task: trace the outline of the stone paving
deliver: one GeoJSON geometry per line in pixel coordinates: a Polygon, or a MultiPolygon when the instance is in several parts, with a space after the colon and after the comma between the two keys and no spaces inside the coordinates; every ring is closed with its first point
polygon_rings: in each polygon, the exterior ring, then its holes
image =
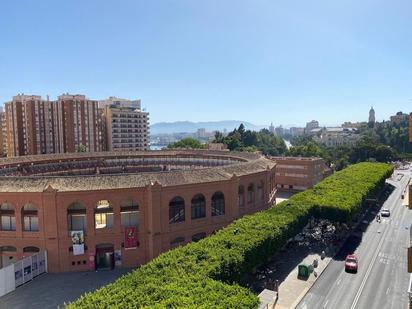
{"type": "Polygon", "coordinates": [[[301,263],[312,264],[315,259],[319,260],[318,261],[318,267],[314,269],[317,275],[316,277],[312,272],[307,280],[298,279],[298,268],[297,266],[279,286],[278,299],[275,307],[276,309],[291,308],[295,308],[299,302],[302,297],[306,294],[309,289],[320,275],[332,259],[331,257],[326,257],[322,260],[319,254],[311,254],[306,257],[301,263]]]}
{"type": "Polygon", "coordinates": [[[113,281],[132,269],[116,269],[111,271],[87,272],[68,273],[50,274],[48,273],[40,276],[20,287],[14,291],[0,298],[0,309],[54,309],[58,307],[63,307],[64,303],[67,303],[76,299],[83,294],[87,292],[92,291],[113,281]]]}

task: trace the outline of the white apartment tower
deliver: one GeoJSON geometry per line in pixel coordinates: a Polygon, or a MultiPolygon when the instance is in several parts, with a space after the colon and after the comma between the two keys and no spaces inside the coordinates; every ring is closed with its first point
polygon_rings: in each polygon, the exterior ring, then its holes
{"type": "Polygon", "coordinates": [[[140,100],[131,100],[121,99],[114,97],[109,97],[107,100],[99,101],[99,105],[103,110],[103,119],[105,123],[106,132],[107,150],[110,151],[142,151],[149,150],[149,113],[145,112],[141,110],[141,104],[140,100]]]}

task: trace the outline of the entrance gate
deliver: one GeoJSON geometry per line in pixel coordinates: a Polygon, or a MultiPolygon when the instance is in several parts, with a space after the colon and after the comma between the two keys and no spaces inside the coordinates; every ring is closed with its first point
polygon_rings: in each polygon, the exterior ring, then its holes
{"type": "Polygon", "coordinates": [[[96,270],[112,270],[114,267],[114,246],[111,244],[101,244],[96,246],[96,270]]]}

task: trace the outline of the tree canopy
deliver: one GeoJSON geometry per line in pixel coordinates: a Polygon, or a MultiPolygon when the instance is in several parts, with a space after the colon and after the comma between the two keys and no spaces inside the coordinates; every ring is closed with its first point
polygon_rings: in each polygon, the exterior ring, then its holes
{"type": "Polygon", "coordinates": [[[169,148],[183,148],[200,149],[204,149],[206,146],[198,141],[198,140],[191,138],[185,138],[181,140],[174,143],[169,144],[168,147],[169,148]]]}
{"type": "Polygon", "coordinates": [[[225,136],[220,132],[216,132],[214,142],[217,143],[223,143],[227,145],[229,150],[236,151],[260,151],[265,154],[276,156],[285,154],[287,149],[286,145],[281,137],[276,136],[267,129],[263,129],[258,132],[254,131],[246,130],[242,123],[239,128],[235,129],[226,136],[225,136]]]}

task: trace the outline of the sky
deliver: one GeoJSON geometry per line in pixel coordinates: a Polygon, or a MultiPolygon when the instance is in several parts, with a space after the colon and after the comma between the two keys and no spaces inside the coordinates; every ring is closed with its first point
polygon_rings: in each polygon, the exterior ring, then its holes
{"type": "Polygon", "coordinates": [[[0,102],[5,102],[18,93],[48,95],[53,99],[64,92],[84,94],[91,99],[101,99],[111,96],[142,100],[142,104],[150,114],[151,122],[241,120],[260,125],[266,125],[301,126],[314,118],[324,125],[339,125],[345,121],[366,121],[370,107],[374,107],[378,122],[387,119],[398,111],[412,112],[412,0],[343,0],[339,1],[253,0],[167,0],[147,1],[131,0],[0,0],[0,102]]]}

